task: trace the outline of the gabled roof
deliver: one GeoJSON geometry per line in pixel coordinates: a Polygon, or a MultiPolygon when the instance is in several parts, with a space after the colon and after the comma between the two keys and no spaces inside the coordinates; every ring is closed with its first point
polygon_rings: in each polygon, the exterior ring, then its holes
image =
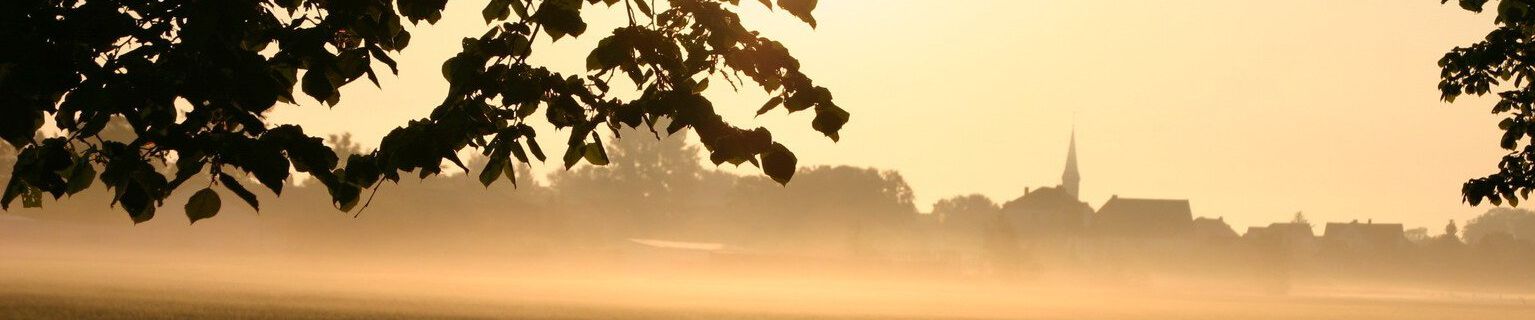
{"type": "Polygon", "coordinates": [[[1356,222],[1347,223],[1328,223],[1324,231],[1324,239],[1330,241],[1339,241],[1351,245],[1384,248],[1394,246],[1406,241],[1403,224],[1386,224],[1360,223],[1356,222]]]}
{"type": "Polygon", "coordinates": [[[1310,245],[1315,238],[1311,225],[1304,223],[1272,223],[1266,227],[1250,227],[1243,237],[1250,240],[1261,241],[1267,241],[1268,243],[1298,245],[1310,245]]]}
{"type": "Polygon", "coordinates": [[[1208,239],[1234,239],[1239,237],[1235,231],[1222,219],[1201,217],[1192,220],[1193,234],[1197,237],[1208,239]]]}
{"type": "Polygon", "coordinates": [[[1038,211],[1073,211],[1084,210],[1091,212],[1091,207],[1075,198],[1060,187],[1042,187],[1027,192],[1018,198],[1004,203],[1002,207],[1003,212],[1038,211]]]}
{"type": "Polygon", "coordinates": [[[1169,237],[1187,235],[1192,227],[1192,214],[1188,200],[1182,199],[1140,199],[1115,196],[1102,206],[1092,220],[1093,228],[1102,235],[1108,236],[1149,237],[1169,237]]]}
{"type": "Polygon", "coordinates": [[[1012,223],[1015,230],[1027,236],[1072,235],[1079,234],[1086,228],[1088,216],[1094,211],[1089,205],[1078,200],[1060,187],[1045,187],[1029,191],[1018,198],[1003,204],[1001,214],[1004,219],[1012,223]]]}

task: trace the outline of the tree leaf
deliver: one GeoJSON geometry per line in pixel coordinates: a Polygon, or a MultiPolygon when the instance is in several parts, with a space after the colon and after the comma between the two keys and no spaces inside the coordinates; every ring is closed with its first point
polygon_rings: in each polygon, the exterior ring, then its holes
{"type": "Polygon", "coordinates": [[[509,2],[520,1],[518,0],[491,0],[482,11],[482,16],[487,24],[493,21],[506,19],[510,13],[509,6],[508,8],[509,2]]]}
{"type": "Polygon", "coordinates": [[[525,3],[523,3],[523,0],[512,0],[511,5],[512,11],[516,13],[518,17],[524,20],[529,19],[529,14],[525,3]]]}
{"type": "Polygon", "coordinates": [[[184,206],[187,215],[191,224],[195,224],[195,222],[215,216],[221,208],[221,201],[217,193],[212,188],[204,188],[193,195],[184,206]]]}
{"type": "Polygon", "coordinates": [[[537,142],[533,137],[529,136],[527,139],[527,143],[530,151],[532,152],[534,156],[538,161],[543,162],[547,160],[545,154],[537,142]]]}
{"type": "Polygon", "coordinates": [[[767,101],[762,107],[757,110],[756,115],[760,116],[761,115],[780,105],[784,100],[781,96],[775,96],[767,101]]]}
{"type": "Polygon", "coordinates": [[[479,181],[483,186],[488,187],[495,182],[495,180],[503,174],[505,164],[508,160],[504,155],[500,156],[492,155],[488,160],[485,166],[481,171],[478,176],[479,181]]]}
{"type": "Polygon", "coordinates": [[[816,115],[812,121],[812,127],[817,131],[821,132],[830,138],[835,142],[840,140],[840,130],[849,119],[850,115],[849,113],[835,106],[828,106],[816,109],[816,115]]]}
{"type": "Polygon", "coordinates": [[[0,196],[0,208],[8,210],[11,202],[16,198],[27,192],[27,188],[24,182],[22,182],[20,176],[12,175],[7,184],[2,196],[0,196]]]}
{"type": "Polygon", "coordinates": [[[789,12],[792,15],[799,18],[808,24],[813,28],[815,28],[817,23],[811,13],[817,5],[817,0],[778,0],[778,6],[789,12]]]}
{"type": "Polygon", "coordinates": [[[584,158],[591,164],[600,166],[609,164],[610,162],[604,146],[602,143],[600,138],[594,133],[593,134],[594,142],[586,145],[584,149],[584,158]]]}
{"type": "Polygon", "coordinates": [[[769,150],[762,155],[762,167],[765,173],[771,178],[782,185],[786,185],[792,178],[797,168],[797,157],[783,145],[775,142],[769,150]]]}
{"type": "Polygon", "coordinates": [[[220,182],[225,188],[230,190],[255,210],[259,212],[260,211],[259,202],[256,196],[242,185],[238,180],[226,174],[220,173],[218,178],[220,182]]]}
{"type": "Polygon", "coordinates": [[[335,93],[335,89],[327,78],[323,69],[308,69],[303,77],[302,88],[303,92],[318,101],[327,102],[335,93]]]}
{"type": "Polygon", "coordinates": [[[645,0],[632,0],[632,2],[636,4],[637,8],[644,14],[650,17],[654,17],[652,10],[645,0]]]}
{"type": "Polygon", "coordinates": [[[584,144],[575,144],[569,146],[562,158],[564,165],[567,170],[573,167],[585,154],[585,150],[588,145],[584,144]]]}
{"type": "Polygon", "coordinates": [[[85,159],[80,159],[70,170],[67,184],[68,186],[68,194],[75,194],[87,189],[92,185],[97,173],[91,162],[85,159]]]}

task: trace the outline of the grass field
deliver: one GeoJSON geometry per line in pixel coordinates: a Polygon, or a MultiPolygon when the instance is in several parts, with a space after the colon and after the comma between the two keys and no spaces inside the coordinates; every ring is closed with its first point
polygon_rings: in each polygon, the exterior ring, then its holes
{"type": "MultiPolygon", "coordinates": [[[[859,272],[806,276],[802,273],[716,273],[672,267],[637,269],[622,260],[542,261],[523,256],[452,258],[405,251],[352,257],[333,255],[293,255],[220,244],[229,239],[218,234],[201,235],[213,249],[193,250],[170,244],[201,243],[168,241],[146,235],[123,236],[96,230],[70,233],[92,238],[72,241],[53,235],[58,230],[0,229],[0,319],[1366,319],[1535,319],[1535,296],[1526,291],[1494,293],[1468,288],[1434,290],[1376,284],[1299,283],[1286,295],[1271,295],[1239,282],[1189,284],[1160,278],[1131,285],[1056,281],[1001,282],[994,279],[936,279],[922,275],[877,276],[859,272]]],[[[127,229],[145,234],[152,229],[127,229]]]]}
{"type": "Polygon", "coordinates": [[[0,318],[9,319],[607,319],[1243,319],[1535,319],[1535,308],[1526,296],[1415,291],[1345,290],[1337,288],[1302,288],[1283,296],[1209,290],[1096,289],[1019,285],[815,280],[787,278],[648,277],[597,275],[582,276],[545,274],[445,273],[301,271],[279,268],[254,268],[190,264],[158,266],[67,261],[10,261],[0,262],[0,318]]]}

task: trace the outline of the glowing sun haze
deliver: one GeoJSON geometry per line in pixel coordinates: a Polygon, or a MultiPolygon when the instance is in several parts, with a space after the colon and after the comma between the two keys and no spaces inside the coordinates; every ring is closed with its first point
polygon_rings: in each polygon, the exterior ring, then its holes
{"type": "MultiPolygon", "coordinates": [[[[979,192],[1001,202],[1020,196],[1026,188],[1059,184],[1069,135],[1075,123],[1084,199],[1096,207],[1112,196],[1190,199],[1196,216],[1222,216],[1236,228],[1285,220],[1301,210],[1314,222],[1375,219],[1437,229],[1449,219],[1464,220],[1483,210],[1460,203],[1460,183],[1493,171],[1498,155],[1496,122],[1487,99],[1463,99],[1454,105],[1438,102],[1436,60],[1450,48],[1471,43],[1491,29],[1492,14],[1474,15],[1432,0],[1164,1],[880,1],[824,0],[816,10],[819,28],[814,30],[786,14],[770,12],[751,1],[742,1],[746,23],[788,46],[810,76],[833,91],[838,104],[854,114],[836,144],[809,128],[810,114],[752,116],[767,97],[755,86],[736,92],[719,81],[708,90],[718,110],[739,127],[766,126],[798,154],[802,165],[841,164],[898,170],[915,189],[919,211],[942,197],[979,192]]],[[[383,91],[365,83],[346,87],[340,105],[330,110],[307,97],[270,115],[276,122],[299,123],[317,134],[349,132],[370,143],[409,119],[424,117],[443,97],[447,87],[439,72],[440,63],[460,50],[459,39],[483,34],[482,2],[451,2],[440,25],[416,27],[411,45],[400,57],[400,77],[382,76],[383,91]]],[[[591,27],[581,38],[536,46],[533,61],[563,72],[581,72],[587,50],[622,21],[622,9],[586,10],[591,27]]]]}

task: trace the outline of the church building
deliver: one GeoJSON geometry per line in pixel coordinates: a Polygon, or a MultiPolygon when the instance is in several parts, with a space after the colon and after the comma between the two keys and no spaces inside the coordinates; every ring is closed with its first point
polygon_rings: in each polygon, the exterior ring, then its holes
{"type": "Polygon", "coordinates": [[[1044,187],[1036,189],[1026,189],[1024,195],[1003,204],[1001,212],[1005,221],[1009,222],[1021,239],[1073,237],[1083,235],[1087,228],[1093,209],[1086,203],[1079,199],[1081,178],[1078,169],[1075,142],[1075,136],[1073,131],[1061,184],[1054,187],[1044,187]]]}

